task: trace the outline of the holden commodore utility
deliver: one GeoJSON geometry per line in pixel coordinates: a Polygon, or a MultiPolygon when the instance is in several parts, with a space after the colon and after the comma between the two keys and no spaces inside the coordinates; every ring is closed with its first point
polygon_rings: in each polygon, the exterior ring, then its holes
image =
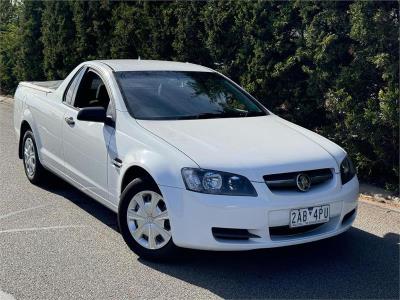
{"type": "Polygon", "coordinates": [[[287,121],[270,112],[245,90],[225,76],[209,68],[188,63],[142,60],[101,60],[84,62],[77,67],[63,81],[33,82],[20,82],[15,94],[14,123],[19,142],[19,155],[22,160],[27,178],[35,184],[45,181],[50,171],[117,213],[120,232],[128,246],[138,255],[148,259],[168,259],[174,257],[180,248],[215,250],[246,250],[284,246],[310,242],[340,234],[350,228],[357,212],[358,184],[355,168],[344,150],[324,137],[287,121]]]}

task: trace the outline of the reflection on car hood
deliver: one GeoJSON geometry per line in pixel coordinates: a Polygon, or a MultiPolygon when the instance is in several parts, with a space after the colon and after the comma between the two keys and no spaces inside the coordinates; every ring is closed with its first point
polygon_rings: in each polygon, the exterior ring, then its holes
{"type": "Polygon", "coordinates": [[[139,124],[148,130],[166,141],[183,152],[196,162],[202,168],[238,173],[248,177],[252,181],[263,181],[262,176],[266,174],[271,174],[323,168],[331,168],[338,172],[338,162],[346,155],[342,149],[328,140],[316,134],[273,115],[259,117],[193,120],[161,121],[138,120],[139,124]]]}

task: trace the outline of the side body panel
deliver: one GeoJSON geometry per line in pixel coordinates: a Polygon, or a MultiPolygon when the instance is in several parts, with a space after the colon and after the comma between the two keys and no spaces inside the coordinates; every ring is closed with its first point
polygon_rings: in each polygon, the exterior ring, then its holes
{"type": "Polygon", "coordinates": [[[118,205],[121,192],[122,179],[128,169],[135,166],[140,167],[147,171],[154,179],[159,186],[169,186],[179,188],[185,188],[180,171],[182,166],[189,167],[199,167],[196,163],[179,150],[169,144],[140,126],[127,112],[117,111],[117,125],[115,135],[111,137],[109,152],[108,178],[109,178],[108,184],[110,195],[110,201],[118,205]],[[111,163],[116,157],[122,161],[122,167],[118,168],[111,163]]]}
{"type": "Polygon", "coordinates": [[[72,117],[75,121],[75,125],[70,125],[65,122],[62,123],[63,139],[63,152],[65,171],[66,175],[78,182],[87,190],[92,193],[97,195],[106,200],[108,199],[107,175],[108,146],[115,129],[102,123],[81,121],[77,120],[78,111],[70,107],[66,107],[64,118],[72,117]]]}
{"type": "Polygon", "coordinates": [[[52,99],[48,96],[43,96],[39,95],[35,100],[39,101],[35,101],[27,102],[27,108],[31,112],[33,119],[33,123],[37,126],[38,133],[35,137],[39,136],[40,140],[39,150],[42,164],[63,171],[64,167],[62,153],[62,118],[64,114],[64,108],[56,99],[52,99]]]}
{"type": "Polygon", "coordinates": [[[27,121],[34,134],[40,160],[43,165],[58,169],[63,171],[62,152],[62,141],[61,120],[64,113],[64,108],[58,100],[58,95],[55,93],[48,93],[19,85],[15,95],[14,112],[14,124],[18,139],[20,136],[20,130],[22,122],[27,121]]]}

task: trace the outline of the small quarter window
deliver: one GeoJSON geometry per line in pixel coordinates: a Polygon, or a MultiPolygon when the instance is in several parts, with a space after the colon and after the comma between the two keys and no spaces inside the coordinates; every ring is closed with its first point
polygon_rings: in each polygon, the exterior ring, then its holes
{"type": "Polygon", "coordinates": [[[64,102],[69,105],[72,105],[74,98],[75,93],[76,95],[76,89],[84,72],[85,68],[82,68],[77,72],[71,81],[67,89],[67,92],[65,93],[64,102]]]}

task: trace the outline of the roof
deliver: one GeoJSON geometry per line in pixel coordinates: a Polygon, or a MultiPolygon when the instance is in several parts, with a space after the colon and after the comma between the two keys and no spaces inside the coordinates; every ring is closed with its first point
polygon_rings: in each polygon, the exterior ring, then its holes
{"type": "Polygon", "coordinates": [[[212,70],[202,66],[194,64],[189,63],[175,62],[171,61],[149,60],[120,59],[113,60],[99,60],[97,61],[105,64],[112,68],[115,71],[177,71],[190,71],[207,72],[211,72],[212,70]]]}

